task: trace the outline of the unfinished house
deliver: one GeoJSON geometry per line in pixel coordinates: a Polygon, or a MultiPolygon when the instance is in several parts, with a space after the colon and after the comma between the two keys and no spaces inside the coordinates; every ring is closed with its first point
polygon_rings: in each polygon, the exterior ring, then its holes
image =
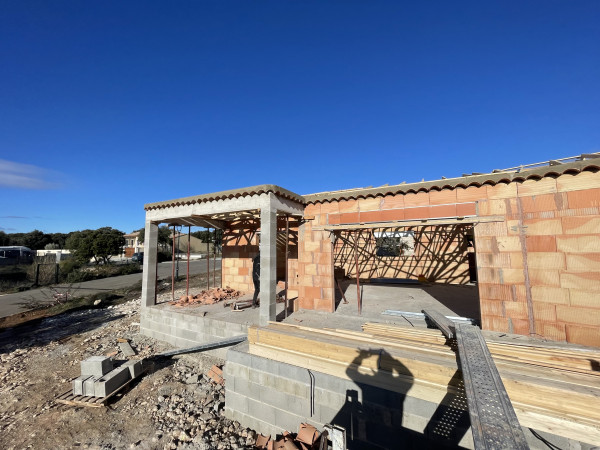
{"type": "Polygon", "coordinates": [[[486,420],[480,397],[472,390],[470,362],[461,358],[474,347],[461,347],[461,331],[446,333],[426,328],[436,316],[479,325],[498,372],[500,377],[512,404],[506,420],[523,435],[513,436],[515,448],[544,448],[544,439],[560,447],[600,443],[600,242],[600,153],[543,163],[435,181],[299,195],[277,186],[266,185],[147,204],[141,332],[181,347],[247,334],[248,341],[221,353],[226,359],[226,412],[241,423],[271,436],[285,429],[294,430],[300,422],[344,427],[348,448],[397,448],[401,445],[419,447],[437,445],[480,447],[483,437],[473,421],[486,420]],[[160,223],[223,229],[223,233],[222,284],[251,294],[253,258],[260,254],[260,308],[239,313],[216,308],[211,311],[175,308],[156,302],[156,232],[160,223]],[[287,301],[278,304],[278,285],[287,301]],[[458,347],[447,344],[459,334],[458,347]]]}

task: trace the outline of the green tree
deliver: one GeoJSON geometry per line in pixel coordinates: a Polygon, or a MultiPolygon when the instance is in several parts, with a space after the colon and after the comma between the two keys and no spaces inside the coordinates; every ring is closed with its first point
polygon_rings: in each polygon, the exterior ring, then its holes
{"type": "Polygon", "coordinates": [[[11,241],[10,235],[5,233],[4,231],[0,231],[0,246],[9,246],[11,241]]]}
{"type": "Polygon", "coordinates": [[[110,227],[104,227],[96,230],[85,230],[72,233],[67,239],[65,245],[68,249],[74,252],[75,258],[82,262],[86,262],[93,258],[96,264],[102,263],[108,264],[112,255],[119,254],[125,243],[124,233],[110,227]]]}
{"type": "MultiPolygon", "coordinates": [[[[158,228],[158,246],[164,248],[170,246],[172,242],[171,229],[168,225],[163,225],[158,228]]],[[[142,229],[136,230],[140,233],[138,237],[139,242],[142,243],[144,242],[145,234],[145,228],[140,228],[142,229]]]]}

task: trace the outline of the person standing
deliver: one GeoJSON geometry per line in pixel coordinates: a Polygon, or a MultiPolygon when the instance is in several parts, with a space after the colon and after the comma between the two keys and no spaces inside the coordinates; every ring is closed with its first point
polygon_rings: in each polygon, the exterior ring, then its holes
{"type": "Polygon", "coordinates": [[[260,290],[260,253],[253,258],[252,278],[254,284],[255,290],[253,298],[253,307],[257,307],[259,304],[258,297],[260,290]]]}

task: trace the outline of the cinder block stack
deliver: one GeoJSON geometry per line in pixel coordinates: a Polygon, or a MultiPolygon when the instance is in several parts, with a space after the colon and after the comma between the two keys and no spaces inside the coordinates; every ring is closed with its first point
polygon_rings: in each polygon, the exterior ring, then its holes
{"type": "Polygon", "coordinates": [[[116,368],[113,368],[113,362],[110,358],[101,356],[93,356],[81,362],[81,376],[73,381],[73,395],[78,395],[98,397],[106,397],[123,385],[129,380],[134,378],[141,374],[142,370],[142,365],[141,361],[132,360],[116,368]]]}

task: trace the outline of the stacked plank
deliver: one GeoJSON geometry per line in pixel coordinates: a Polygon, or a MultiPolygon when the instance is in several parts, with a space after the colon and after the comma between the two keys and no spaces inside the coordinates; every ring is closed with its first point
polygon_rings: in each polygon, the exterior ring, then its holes
{"type": "MultiPolygon", "coordinates": [[[[272,322],[268,327],[250,327],[248,333],[250,353],[357,382],[369,384],[436,403],[444,402],[448,392],[461,394],[462,390],[462,378],[452,344],[437,330],[404,327],[393,325],[368,323],[363,326],[363,332],[335,329],[316,329],[272,322]]],[[[521,425],[586,442],[600,442],[600,370],[600,351],[560,348],[560,346],[495,341],[488,344],[521,425]]]]}

